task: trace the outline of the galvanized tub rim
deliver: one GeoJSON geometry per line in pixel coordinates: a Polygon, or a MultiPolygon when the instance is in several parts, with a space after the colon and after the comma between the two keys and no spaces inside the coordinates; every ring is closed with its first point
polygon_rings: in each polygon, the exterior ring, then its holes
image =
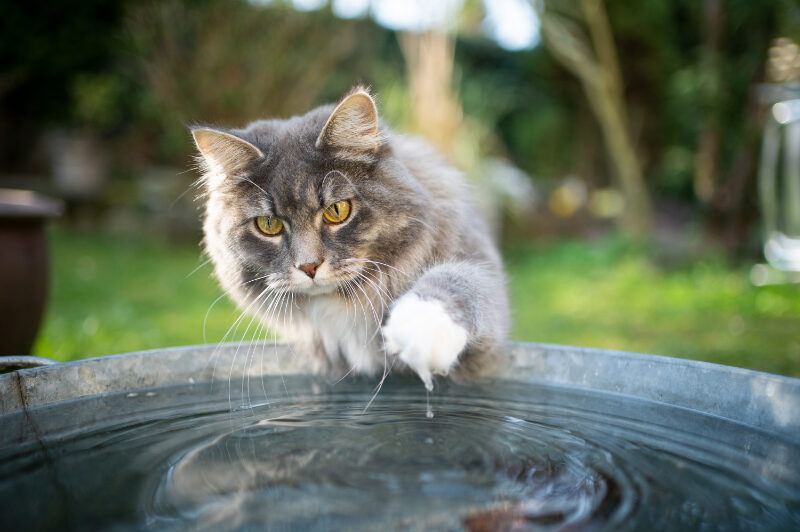
{"type": "MultiPolygon", "coordinates": [[[[505,363],[488,372],[485,377],[527,382],[531,385],[544,384],[577,388],[624,395],[690,409],[731,420],[777,434],[794,441],[800,441],[800,380],[746,369],[690,360],[620,351],[539,343],[509,343],[505,363]]],[[[172,385],[210,381],[215,365],[233,371],[233,378],[266,374],[300,375],[309,373],[284,343],[235,343],[175,347],[107,356],[21,370],[0,376],[0,415],[86,397],[172,385]],[[235,365],[236,357],[252,348],[267,349],[263,368],[255,363],[249,368],[235,365]]]]}

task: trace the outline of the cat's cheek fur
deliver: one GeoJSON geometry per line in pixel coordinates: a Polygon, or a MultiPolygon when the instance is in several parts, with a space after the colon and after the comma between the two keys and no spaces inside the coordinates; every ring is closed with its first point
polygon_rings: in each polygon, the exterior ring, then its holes
{"type": "Polygon", "coordinates": [[[433,390],[432,374],[447,375],[454,366],[467,343],[468,333],[466,329],[454,322],[442,303],[435,299],[423,299],[415,294],[406,294],[394,304],[388,320],[382,331],[386,349],[390,354],[395,354],[409,367],[417,373],[428,391],[433,390]]]}

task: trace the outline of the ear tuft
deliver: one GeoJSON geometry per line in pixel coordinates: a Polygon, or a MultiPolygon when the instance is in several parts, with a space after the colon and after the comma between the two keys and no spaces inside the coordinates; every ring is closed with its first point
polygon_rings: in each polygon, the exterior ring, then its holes
{"type": "Polygon", "coordinates": [[[379,150],[382,140],[379,129],[377,108],[373,99],[365,88],[358,87],[347,96],[343,100],[334,110],[325,125],[316,142],[316,147],[320,149],[331,149],[336,155],[346,158],[369,159],[379,150]]]}
{"type": "Polygon", "coordinates": [[[206,128],[197,128],[191,130],[195,143],[203,158],[206,172],[204,178],[209,185],[216,185],[222,182],[226,177],[238,174],[248,166],[257,160],[263,158],[264,154],[257,147],[242,139],[229,133],[206,128]]]}

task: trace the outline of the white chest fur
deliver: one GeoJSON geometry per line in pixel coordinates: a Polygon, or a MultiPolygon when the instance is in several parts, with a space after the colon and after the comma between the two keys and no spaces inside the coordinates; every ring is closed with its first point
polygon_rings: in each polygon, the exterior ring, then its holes
{"type": "MultiPolygon", "coordinates": [[[[335,363],[342,361],[356,373],[374,373],[382,368],[383,358],[381,345],[382,340],[377,321],[370,306],[362,307],[356,302],[355,306],[337,297],[318,296],[308,300],[303,307],[302,311],[311,330],[311,334],[319,340],[327,356],[335,363]]],[[[377,318],[381,318],[380,309],[376,309],[377,318]]]]}

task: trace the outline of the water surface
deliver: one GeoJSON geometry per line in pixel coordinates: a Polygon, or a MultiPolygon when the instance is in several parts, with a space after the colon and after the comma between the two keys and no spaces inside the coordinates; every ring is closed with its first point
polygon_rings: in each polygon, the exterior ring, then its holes
{"type": "Polygon", "coordinates": [[[428,417],[426,392],[415,378],[392,377],[365,413],[375,382],[355,379],[333,385],[303,377],[286,376],[235,383],[197,383],[75,400],[0,417],[0,530],[143,530],[468,530],[800,530],[800,442],[695,411],[609,393],[549,385],[499,381],[459,384],[441,382],[429,399],[433,417],[428,417]]]}

